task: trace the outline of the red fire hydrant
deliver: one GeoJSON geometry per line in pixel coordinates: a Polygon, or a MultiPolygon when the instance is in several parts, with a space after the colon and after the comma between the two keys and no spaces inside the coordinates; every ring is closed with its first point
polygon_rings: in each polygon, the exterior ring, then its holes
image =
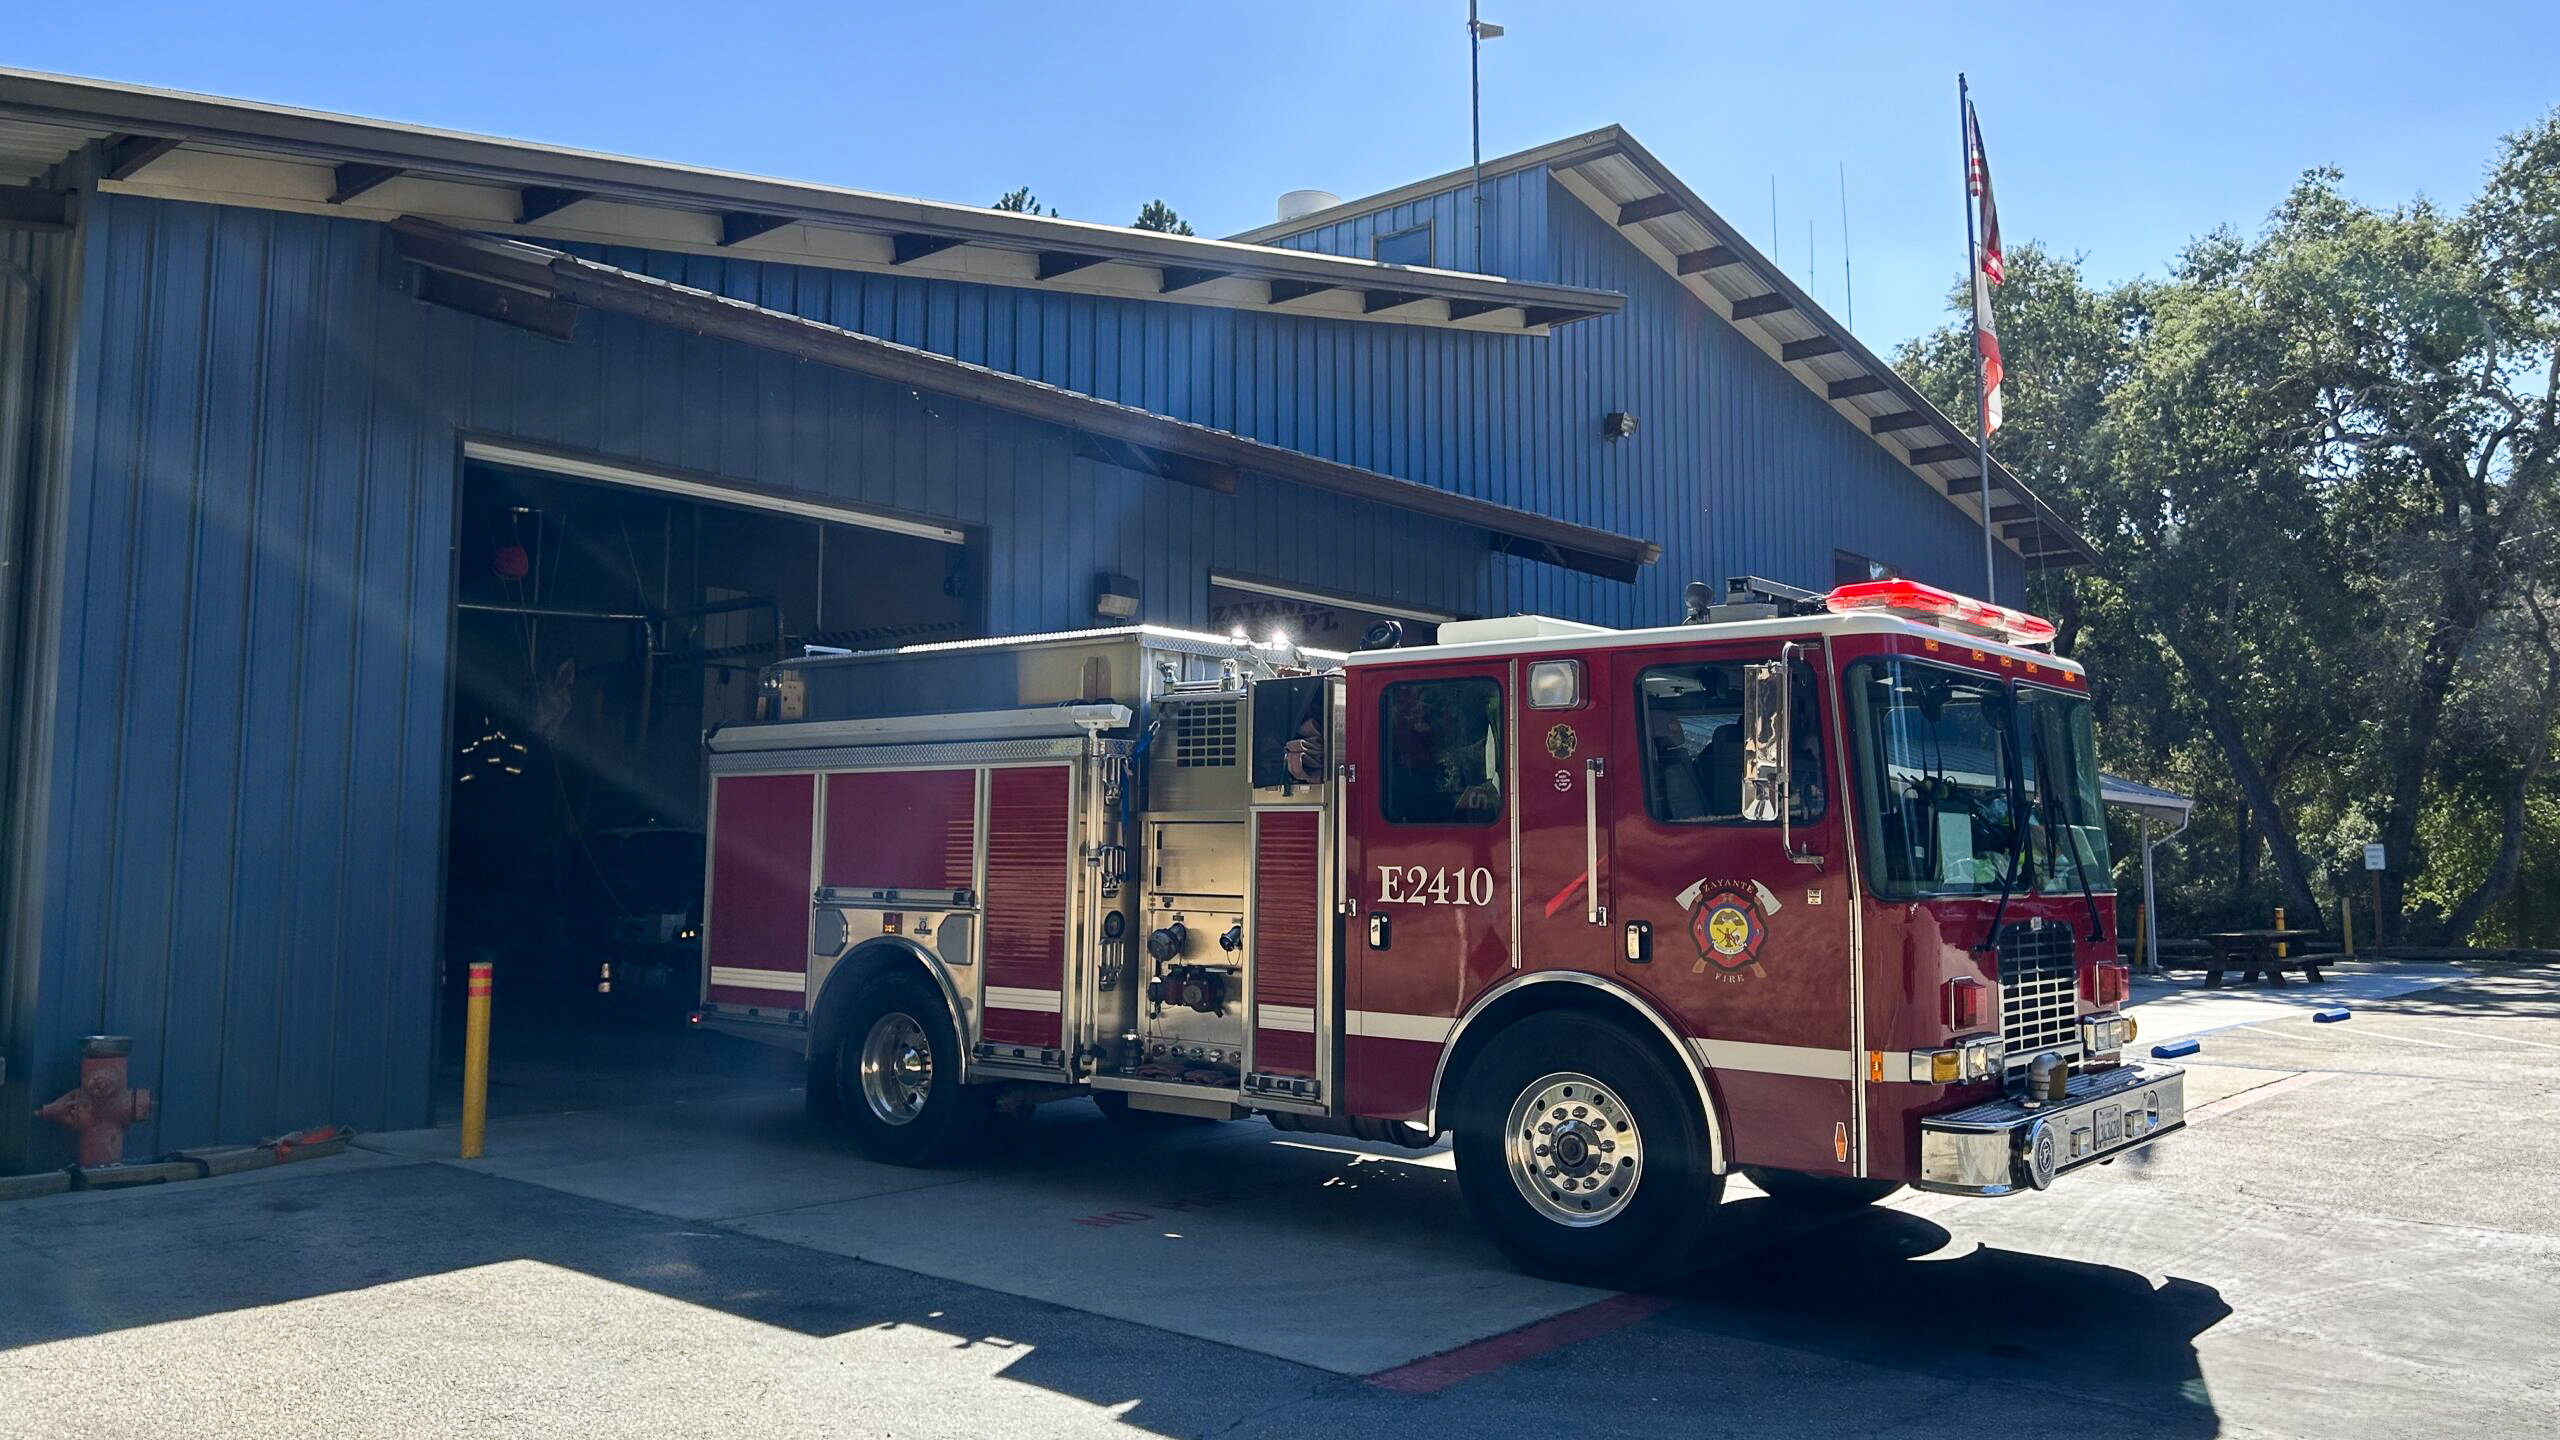
{"type": "Polygon", "coordinates": [[[87,1168],[121,1163],[127,1127],[149,1119],[155,1109],[150,1091],[128,1088],[127,1065],[132,1043],[128,1036],[92,1035],[82,1039],[80,1085],[39,1109],[36,1114],[77,1133],[77,1165],[87,1168]]]}

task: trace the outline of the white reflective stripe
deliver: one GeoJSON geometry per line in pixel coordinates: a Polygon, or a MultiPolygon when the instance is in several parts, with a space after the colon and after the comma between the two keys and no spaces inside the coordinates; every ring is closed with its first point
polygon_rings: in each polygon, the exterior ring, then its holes
{"type": "Polygon", "coordinates": [[[1061,1009],[1061,993],[1057,990],[994,986],[990,985],[984,990],[984,1002],[990,1008],[1049,1013],[1058,1013],[1061,1009]]]}
{"type": "Polygon", "coordinates": [[[713,966],[710,973],[712,984],[748,988],[789,991],[795,993],[805,991],[807,978],[805,972],[799,971],[713,966]]]}
{"type": "Polygon", "coordinates": [[[1347,1013],[1347,1030],[1353,1037],[1403,1040],[1437,1044],[1446,1041],[1455,1022],[1454,1017],[1420,1015],[1398,1012],[1352,1010],[1347,1013]]]}
{"type": "Polygon", "coordinates": [[[1312,1033],[1314,1028],[1314,1010],[1310,1007],[1296,1007],[1272,1005],[1261,1005],[1256,1008],[1257,1027],[1265,1030],[1312,1033]]]}
{"type": "Polygon", "coordinates": [[[1691,1044],[1709,1069],[1846,1081],[1857,1078],[1858,1055],[1853,1050],[1785,1045],[1691,1037],[1691,1044]]]}

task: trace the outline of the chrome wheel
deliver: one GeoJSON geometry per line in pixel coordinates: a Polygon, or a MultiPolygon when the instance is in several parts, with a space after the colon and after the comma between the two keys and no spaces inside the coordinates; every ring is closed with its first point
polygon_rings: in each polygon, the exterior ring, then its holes
{"type": "Polygon", "coordinates": [[[1505,1135],[1505,1154],[1514,1185],[1545,1220],[1581,1229],[1605,1223],[1626,1208],[1642,1178],[1644,1159],[1641,1135],[1622,1098],[1587,1075],[1566,1072],[1544,1075],[1525,1088],[1510,1109],[1505,1135]]]}
{"type": "Polygon", "coordinates": [[[872,1115],[889,1125],[904,1125],[915,1119],[927,1104],[933,1081],[933,1052],[923,1027],[906,1013],[892,1011],[879,1016],[866,1036],[859,1057],[859,1089],[872,1115]]]}

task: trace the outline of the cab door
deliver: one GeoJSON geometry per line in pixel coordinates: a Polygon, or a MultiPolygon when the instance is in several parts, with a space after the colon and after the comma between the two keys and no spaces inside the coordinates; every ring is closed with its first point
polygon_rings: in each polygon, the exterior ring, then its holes
{"type": "Polygon", "coordinates": [[[1806,637],[1789,653],[1786,715],[1791,798],[1788,824],[1747,818],[1745,766],[1749,666],[1781,659],[1783,636],[1613,652],[1610,681],[1616,703],[1611,754],[1624,773],[1609,776],[1615,863],[1605,894],[1619,935],[1613,969],[1627,984],[1652,997],[1692,1040],[1719,1100],[1731,1160],[1822,1173],[1857,1174],[1860,1136],[1853,1006],[1852,901],[1831,752],[1831,708],[1818,641],[1806,637]]]}
{"type": "Polygon", "coordinates": [[[1425,1110],[1443,1046],[1466,1001],[1510,969],[1512,950],[1512,836],[1518,775],[1507,742],[1514,723],[1511,661],[1380,663],[1352,667],[1347,700],[1351,775],[1339,801],[1347,808],[1344,1093],[1351,1114],[1417,1119],[1425,1110]]]}

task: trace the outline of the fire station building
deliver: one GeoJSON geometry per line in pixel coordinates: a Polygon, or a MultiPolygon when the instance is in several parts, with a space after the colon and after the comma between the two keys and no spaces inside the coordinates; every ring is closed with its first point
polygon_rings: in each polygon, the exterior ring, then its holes
{"type": "Polygon", "coordinates": [[[596,954],[677,953],[699,917],[704,730],[748,713],[760,667],[814,645],[853,649],[1142,621],[1349,649],[1366,627],[1533,612],[1619,626],[1676,619],[1685,582],[1749,573],[1812,588],[1888,572],[1978,592],[1986,505],[2007,601],[2033,569],[2086,557],[2065,520],[1996,465],[1985,483],[1964,435],[1627,133],[1596,131],[1357,202],[1323,204],[1231,240],[1164,235],[62,77],[0,71],[0,804],[0,1174],[63,1163],[65,1137],[26,1117],[74,1082],[83,1035],[131,1036],[133,1080],[159,1099],[130,1156],[333,1123],[396,1129],[432,1120],[460,960],[495,955],[506,995],[693,1041],[623,987],[602,995],[596,954]]]}

